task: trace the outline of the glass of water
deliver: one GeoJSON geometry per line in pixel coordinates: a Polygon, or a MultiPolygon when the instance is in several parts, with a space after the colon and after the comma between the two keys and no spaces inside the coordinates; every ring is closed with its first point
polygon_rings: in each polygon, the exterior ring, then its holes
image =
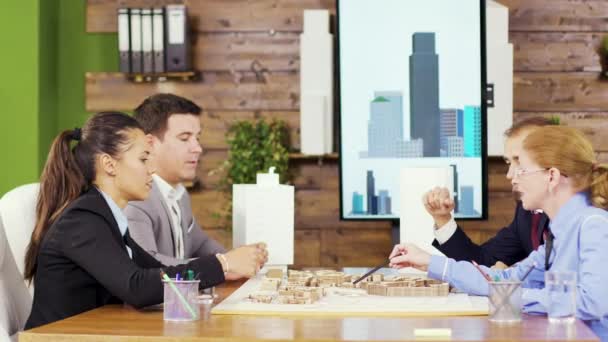
{"type": "Polygon", "coordinates": [[[569,271],[549,271],[545,273],[545,286],[547,290],[548,302],[548,311],[547,311],[549,322],[554,323],[571,323],[575,321],[576,305],[576,273],[569,271]]]}

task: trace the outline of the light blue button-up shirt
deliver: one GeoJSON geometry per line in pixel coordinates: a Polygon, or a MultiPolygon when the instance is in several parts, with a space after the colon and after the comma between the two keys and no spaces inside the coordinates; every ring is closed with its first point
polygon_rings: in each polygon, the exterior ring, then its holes
{"type": "MultiPolygon", "coordinates": [[[[577,307],[576,316],[583,321],[604,341],[608,340],[608,212],[591,205],[587,193],[578,193],[571,198],[559,211],[549,225],[554,237],[553,248],[550,258],[550,271],[574,271],[577,275],[577,288],[576,297],[577,307]]],[[[534,263],[536,266],[523,283],[523,311],[529,313],[547,313],[548,303],[544,281],[545,255],[545,246],[542,245],[521,262],[506,270],[493,270],[481,265],[481,269],[493,278],[508,279],[521,279],[534,263]]],[[[463,261],[459,262],[442,256],[432,256],[428,271],[429,277],[447,281],[453,286],[465,292],[478,295],[488,295],[489,289],[487,281],[471,263],[463,261]]]]}
{"type": "MultiPolygon", "coordinates": [[[[105,200],[110,208],[119,228],[121,236],[124,237],[128,228],[128,220],[122,210],[109,195],[97,188],[97,189],[105,200]]],[[[126,248],[130,258],[132,258],[132,251],[130,247],[126,245],[126,248]]]]}

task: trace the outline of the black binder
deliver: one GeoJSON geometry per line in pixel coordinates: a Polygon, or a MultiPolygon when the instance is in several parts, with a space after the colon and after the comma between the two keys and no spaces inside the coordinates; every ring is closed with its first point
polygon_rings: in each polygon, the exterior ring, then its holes
{"type": "Polygon", "coordinates": [[[159,73],[165,72],[165,37],[165,23],[164,12],[162,8],[154,8],[152,16],[153,28],[153,55],[154,72],[159,73]]]}
{"type": "Polygon", "coordinates": [[[187,9],[185,5],[167,5],[165,10],[166,26],[166,47],[165,51],[166,57],[166,62],[165,67],[168,72],[172,72],[191,71],[191,66],[190,45],[188,25],[187,14],[187,9]]]}

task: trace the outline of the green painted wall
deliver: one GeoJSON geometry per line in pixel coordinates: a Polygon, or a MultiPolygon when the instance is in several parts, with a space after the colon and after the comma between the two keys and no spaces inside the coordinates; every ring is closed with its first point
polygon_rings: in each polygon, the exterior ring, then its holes
{"type": "Polygon", "coordinates": [[[59,83],[57,88],[58,94],[58,107],[57,126],[58,130],[69,129],[82,125],[90,114],[85,111],[85,72],[90,71],[118,71],[117,34],[98,34],[86,33],[86,0],[59,0],[59,17],[60,23],[58,31],[59,38],[58,43],[58,75],[59,83]]]}
{"type": "Polygon", "coordinates": [[[89,115],[85,109],[85,71],[118,71],[118,63],[116,34],[87,34],[85,30],[86,16],[86,0],[3,0],[0,15],[0,40],[4,46],[10,47],[10,53],[0,54],[0,70],[4,80],[0,84],[0,102],[2,106],[0,117],[0,156],[3,163],[0,168],[0,196],[16,186],[38,180],[52,140],[59,131],[82,125],[89,115]]]}
{"type": "Polygon", "coordinates": [[[0,154],[2,162],[0,181],[0,194],[19,184],[35,181],[38,176],[39,161],[38,157],[39,145],[39,121],[38,112],[39,108],[38,89],[40,76],[39,69],[39,14],[39,0],[10,0],[2,2],[2,8],[0,16],[0,41],[4,47],[3,52],[0,56],[0,73],[2,77],[0,84],[0,102],[1,106],[0,121],[0,154]]]}
{"type": "Polygon", "coordinates": [[[39,65],[38,100],[38,123],[39,127],[38,148],[38,170],[41,170],[46,160],[46,153],[55,134],[56,128],[57,102],[57,54],[58,2],[57,0],[40,0],[39,5],[39,24],[38,61],[39,65]]]}

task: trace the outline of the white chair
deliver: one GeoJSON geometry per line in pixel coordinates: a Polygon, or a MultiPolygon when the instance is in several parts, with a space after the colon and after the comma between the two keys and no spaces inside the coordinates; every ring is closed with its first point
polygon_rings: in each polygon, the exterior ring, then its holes
{"type": "MultiPolygon", "coordinates": [[[[6,193],[0,200],[0,217],[4,225],[9,247],[16,262],[19,271],[23,276],[24,270],[25,255],[35,225],[36,215],[36,207],[39,190],[39,183],[35,183],[20,186],[6,193]]],[[[33,296],[33,286],[30,286],[30,292],[33,296]]]]}
{"type": "Polygon", "coordinates": [[[32,297],[29,292],[9,247],[1,217],[0,218],[0,342],[17,341],[17,333],[22,330],[30,313],[32,304],[32,297]]]}
{"type": "Polygon", "coordinates": [[[33,284],[28,288],[23,276],[26,250],[34,228],[36,216],[36,206],[40,184],[35,183],[21,186],[10,191],[0,198],[0,342],[9,341],[9,335],[12,341],[17,341],[17,333],[22,330],[31,310],[33,293],[34,289],[33,284]]]}

